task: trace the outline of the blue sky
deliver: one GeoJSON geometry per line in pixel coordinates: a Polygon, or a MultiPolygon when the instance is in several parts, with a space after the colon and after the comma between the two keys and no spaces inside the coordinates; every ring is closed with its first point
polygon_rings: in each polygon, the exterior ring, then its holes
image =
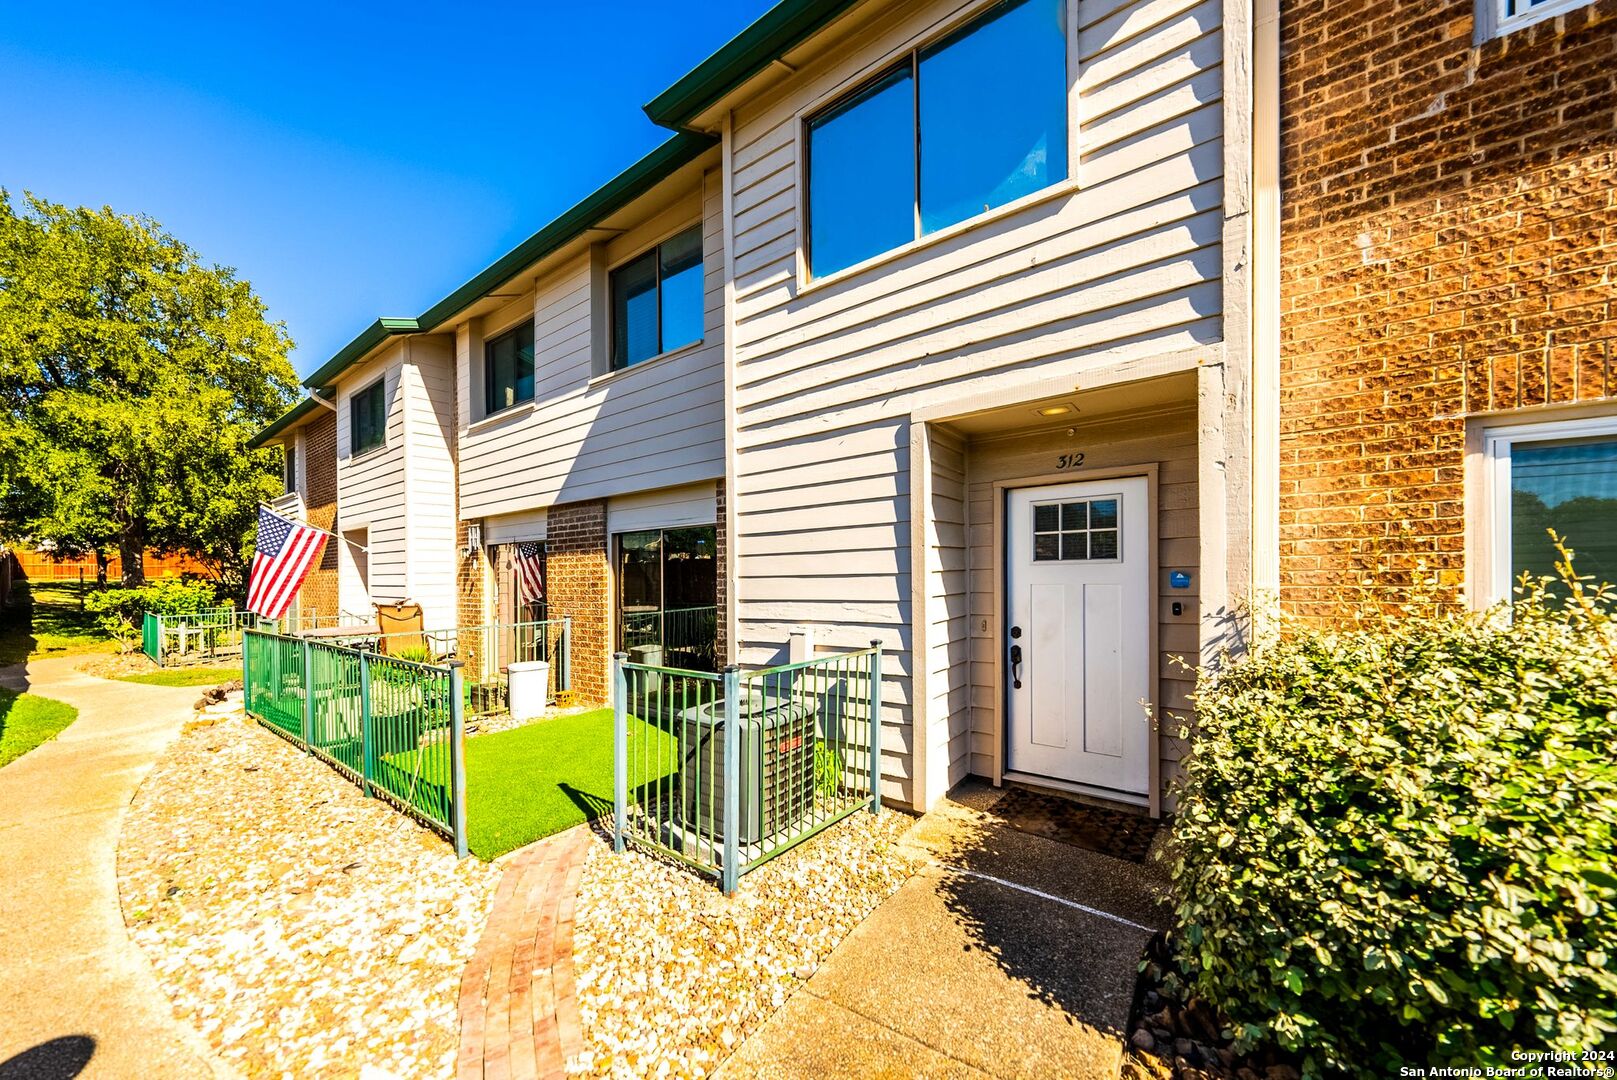
{"type": "Polygon", "coordinates": [[[11,5],[0,28],[0,111],[6,118],[0,152],[0,187],[57,201],[148,213],[210,261],[235,266],[297,341],[294,363],[306,375],[378,315],[415,315],[666,137],[639,108],[770,6],[768,0],[702,0],[686,3],[351,4],[329,0],[258,5],[135,4],[11,5]]]}

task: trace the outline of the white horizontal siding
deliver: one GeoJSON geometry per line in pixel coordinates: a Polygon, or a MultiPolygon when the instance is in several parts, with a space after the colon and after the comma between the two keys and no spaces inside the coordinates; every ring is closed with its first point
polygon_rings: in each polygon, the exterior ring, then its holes
{"type": "MultiPolygon", "coordinates": [[[[405,407],[403,397],[404,342],[395,342],[371,360],[346,373],[337,386],[337,445],[338,519],[341,530],[366,529],[369,552],[366,559],[369,599],[376,601],[403,600],[408,593],[405,497],[405,450],[404,439],[405,407]],[[378,378],[384,379],[387,404],[387,431],[385,444],[356,457],[352,453],[351,399],[354,393],[371,387],[378,378]]],[[[357,591],[351,596],[345,593],[344,602],[363,602],[357,591]]]]}
{"type": "Polygon", "coordinates": [[[453,345],[447,337],[412,338],[407,345],[403,376],[405,385],[406,439],[407,596],[422,606],[426,629],[446,629],[457,625],[456,562],[455,469],[453,458],[454,390],[453,345]]]}
{"type": "Polygon", "coordinates": [[[713,524],[716,520],[716,486],[708,483],[614,497],[607,504],[608,531],[612,534],[651,529],[713,524]]]}
{"type": "MultiPolygon", "coordinates": [[[[983,4],[947,0],[890,5],[877,10],[782,83],[735,111],[730,150],[734,176],[735,525],[739,646],[743,661],[778,656],[793,625],[816,624],[820,642],[855,647],[879,637],[891,650],[884,722],[884,779],[890,795],[910,801],[912,573],[924,572],[927,607],[950,613],[928,624],[928,670],[942,672],[967,650],[957,609],[966,586],[962,448],[945,439],[932,466],[925,568],[910,567],[909,415],[913,409],[1002,387],[1006,379],[1084,378],[1127,359],[1217,343],[1222,335],[1222,85],[1219,0],[1085,0],[1079,6],[1074,190],[1001,215],[869,269],[806,291],[798,277],[798,112],[867,77],[890,58],[983,4]]],[[[973,762],[965,687],[929,679],[934,725],[927,759],[953,779],[973,762]]]]}
{"type": "MultiPolygon", "coordinates": [[[[705,324],[703,341],[697,346],[621,372],[598,376],[595,343],[606,339],[592,321],[607,305],[592,302],[591,257],[583,255],[539,278],[531,295],[536,347],[535,401],[502,417],[475,420],[469,404],[461,407],[459,512],[463,518],[494,517],[532,511],[555,505],[718,479],[724,475],[723,343],[725,262],[720,175],[714,167],[687,194],[670,201],[605,247],[604,262],[613,266],[693,223],[701,223],[704,236],[705,324]]],[[[468,403],[476,391],[475,366],[482,363],[482,327],[465,327],[457,335],[457,378],[468,403]]]]}

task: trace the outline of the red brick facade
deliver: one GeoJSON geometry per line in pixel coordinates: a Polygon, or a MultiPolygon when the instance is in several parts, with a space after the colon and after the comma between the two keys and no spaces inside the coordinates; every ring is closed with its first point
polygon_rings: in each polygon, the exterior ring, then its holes
{"type": "Polygon", "coordinates": [[[582,703],[600,703],[608,699],[609,658],[611,647],[611,582],[605,502],[599,500],[551,507],[547,516],[547,580],[549,607],[554,617],[571,616],[571,688],[582,703]]]}
{"type": "Polygon", "coordinates": [[[1325,619],[1368,590],[1390,600],[1423,562],[1456,597],[1464,584],[1466,418],[1487,412],[1595,400],[1617,392],[1617,0],[1604,0],[1479,45],[1473,43],[1474,0],[1395,5],[1371,0],[1305,0],[1282,5],[1282,282],[1281,599],[1293,612],[1325,619]],[[1379,559],[1383,569],[1367,588],[1366,570],[1379,559]]]}
{"type": "MultiPolygon", "coordinates": [[[[337,514],[337,485],[336,416],[329,410],[321,410],[320,414],[303,427],[306,483],[306,521],[315,527],[335,531],[337,514]]],[[[329,537],[319,564],[311,571],[300,591],[298,600],[302,616],[334,616],[339,612],[338,591],[339,541],[329,537]]]]}

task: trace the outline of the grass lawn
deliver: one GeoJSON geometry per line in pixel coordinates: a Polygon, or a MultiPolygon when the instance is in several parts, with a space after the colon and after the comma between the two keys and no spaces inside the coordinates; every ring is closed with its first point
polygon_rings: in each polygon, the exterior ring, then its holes
{"type": "Polygon", "coordinates": [[[11,606],[0,611],[0,665],[25,662],[31,657],[77,653],[115,652],[116,644],[97,624],[96,616],[79,608],[80,593],[78,584],[39,584],[23,583],[15,587],[11,606]]]}
{"type": "Polygon", "coordinates": [[[77,710],[69,705],[52,699],[0,689],[0,766],[6,765],[59,733],[77,717],[77,710]]]}
{"type": "Polygon", "coordinates": [[[166,669],[140,674],[117,676],[118,680],[137,684],[170,687],[210,687],[223,684],[242,677],[241,667],[194,667],[166,669]]]}
{"type": "MultiPolygon", "coordinates": [[[[468,847],[485,861],[580,823],[611,813],[613,792],[612,710],[603,709],[534,723],[508,731],[469,738],[466,743],[468,847]]],[[[629,722],[629,756],[633,767],[631,781],[638,785],[667,774],[676,767],[677,748],[673,737],[632,717],[629,722]]],[[[389,759],[405,771],[412,771],[411,753],[389,759]]],[[[441,783],[446,778],[426,777],[441,783]]]]}

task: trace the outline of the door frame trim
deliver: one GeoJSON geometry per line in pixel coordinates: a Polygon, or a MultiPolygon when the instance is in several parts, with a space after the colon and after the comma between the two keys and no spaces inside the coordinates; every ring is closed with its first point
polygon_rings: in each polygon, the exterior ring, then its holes
{"type": "MultiPolygon", "coordinates": [[[[992,781],[996,787],[1005,784],[1008,725],[1008,701],[1005,680],[1004,626],[1006,622],[1007,582],[1010,569],[1006,559],[1006,496],[1011,490],[1139,477],[1146,479],[1147,497],[1146,517],[1148,554],[1148,690],[1158,710],[1162,708],[1159,669],[1160,654],[1158,477],[1159,463],[1151,462],[1131,466],[1051,473],[994,482],[992,503],[993,575],[993,611],[990,638],[993,651],[994,749],[992,781]]],[[[1160,721],[1153,719],[1148,738],[1148,788],[1146,796],[1151,818],[1158,818],[1162,815],[1160,721]]]]}

